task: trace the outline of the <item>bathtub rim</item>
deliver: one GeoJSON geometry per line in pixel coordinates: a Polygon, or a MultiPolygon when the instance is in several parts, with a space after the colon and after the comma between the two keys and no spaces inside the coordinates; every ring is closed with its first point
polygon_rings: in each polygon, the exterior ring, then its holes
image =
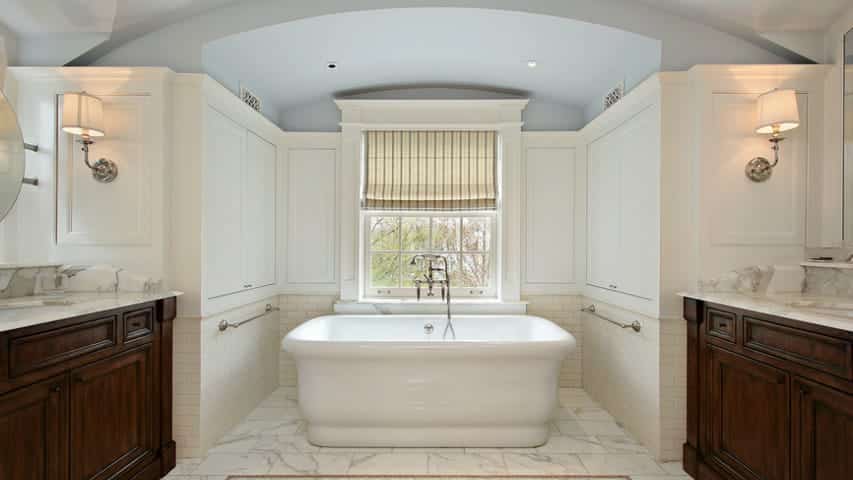
{"type": "Polygon", "coordinates": [[[556,356],[564,358],[577,347],[577,340],[572,334],[551,320],[540,316],[524,314],[470,314],[454,316],[455,319],[477,317],[510,318],[525,317],[546,322],[555,328],[559,338],[543,340],[479,340],[431,341],[398,339],[394,340],[337,340],[294,338],[311,321],[337,317],[400,317],[412,319],[437,320],[435,335],[440,335],[444,325],[445,316],[433,314],[393,314],[389,315],[349,314],[330,314],[316,317],[301,324],[286,335],[281,341],[281,349],[297,358],[335,358],[356,356],[360,358],[377,357],[421,356],[427,353],[434,355],[441,352],[446,358],[499,355],[503,357],[552,358],[556,356]]]}

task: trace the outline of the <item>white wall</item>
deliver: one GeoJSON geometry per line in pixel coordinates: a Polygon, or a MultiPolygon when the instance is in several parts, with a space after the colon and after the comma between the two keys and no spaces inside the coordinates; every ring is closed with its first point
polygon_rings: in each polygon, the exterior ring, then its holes
{"type": "Polygon", "coordinates": [[[127,69],[115,68],[46,69],[13,67],[8,70],[7,89],[15,91],[17,110],[25,141],[39,145],[39,152],[27,152],[27,176],[39,178],[39,186],[25,186],[13,210],[1,223],[6,235],[0,249],[0,259],[5,262],[109,263],[126,269],[160,278],[166,277],[169,229],[167,220],[169,177],[166,173],[170,120],[168,83],[172,72],[162,68],[127,69]],[[57,132],[57,96],[63,92],[85,90],[104,99],[107,136],[92,146],[90,155],[93,160],[106,156],[119,164],[119,177],[108,185],[94,180],[81,158],[79,148],[67,134],[57,132]]]}

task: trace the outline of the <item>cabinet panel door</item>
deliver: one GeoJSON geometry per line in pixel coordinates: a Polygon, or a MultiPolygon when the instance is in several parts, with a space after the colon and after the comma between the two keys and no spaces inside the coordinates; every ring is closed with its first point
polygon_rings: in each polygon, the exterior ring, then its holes
{"type": "Polygon", "coordinates": [[[588,283],[605,288],[617,288],[616,275],[619,268],[619,215],[620,194],[619,187],[619,158],[616,146],[607,135],[589,145],[588,176],[588,260],[588,283]]]}
{"type": "Polygon", "coordinates": [[[794,379],[792,391],[792,480],[834,480],[844,478],[853,478],[853,396],[833,389],[800,379],[794,379]]]}
{"type": "Polygon", "coordinates": [[[276,146],[249,131],[247,137],[247,152],[243,178],[243,214],[244,278],[247,285],[257,287],[275,283],[275,226],[276,146]]]}
{"type": "Polygon", "coordinates": [[[153,380],[149,345],[84,367],[71,373],[70,411],[71,462],[71,480],[105,480],[153,457],[156,451],[153,431],[154,409],[153,380]]]}
{"type": "Polygon", "coordinates": [[[714,347],[707,347],[710,372],[709,396],[704,399],[708,422],[709,444],[708,461],[724,471],[732,471],[747,479],[762,480],[787,480],[789,476],[789,377],[785,372],[769,366],[714,347]]]}
{"type": "Polygon", "coordinates": [[[68,443],[67,438],[67,409],[66,384],[64,378],[43,382],[0,397],[0,479],[31,480],[65,480],[67,476],[68,443]]]}
{"type": "Polygon", "coordinates": [[[246,152],[246,130],[211,107],[207,107],[205,145],[204,219],[205,231],[205,263],[204,263],[206,295],[210,298],[235,292],[243,289],[242,198],[242,188],[243,168],[246,152]]]}
{"type": "Polygon", "coordinates": [[[658,286],[659,231],[660,125],[657,107],[650,107],[621,126],[614,134],[614,139],[620,151],[619,189],[620,193],[619,220],[620,224],[619,273],[616,283],[620,291],[648,299],[654,296],[658,286]]]}

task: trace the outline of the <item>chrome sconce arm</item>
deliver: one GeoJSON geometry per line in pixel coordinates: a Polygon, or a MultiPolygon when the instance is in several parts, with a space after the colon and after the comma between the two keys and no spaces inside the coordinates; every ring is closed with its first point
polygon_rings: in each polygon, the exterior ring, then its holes
{"type": "Polygon", "coordinates": [[[82,145],[81,151],[84,153],[84,163],[92,172],[93,178],[99,182],[106,183],[112,182],[118,176],[118,167],[114,162],[105,158],[100,158],[93,165],[89,160],[89,146],[95,143],[89,136],[84,136],[77,141],[82,145]]]}

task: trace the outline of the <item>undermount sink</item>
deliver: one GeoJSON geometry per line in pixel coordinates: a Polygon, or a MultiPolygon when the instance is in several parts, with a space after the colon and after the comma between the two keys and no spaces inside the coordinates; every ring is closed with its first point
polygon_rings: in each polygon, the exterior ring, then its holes
{"type": "Polygon", "coordinates": [[[0,310],[31,308],[55,306],[66,306],[74,304],[70,299],[62,297],[40,298],[30,298],[24,297],[22,298],[16,298],[0,300],[0,310]]]}

